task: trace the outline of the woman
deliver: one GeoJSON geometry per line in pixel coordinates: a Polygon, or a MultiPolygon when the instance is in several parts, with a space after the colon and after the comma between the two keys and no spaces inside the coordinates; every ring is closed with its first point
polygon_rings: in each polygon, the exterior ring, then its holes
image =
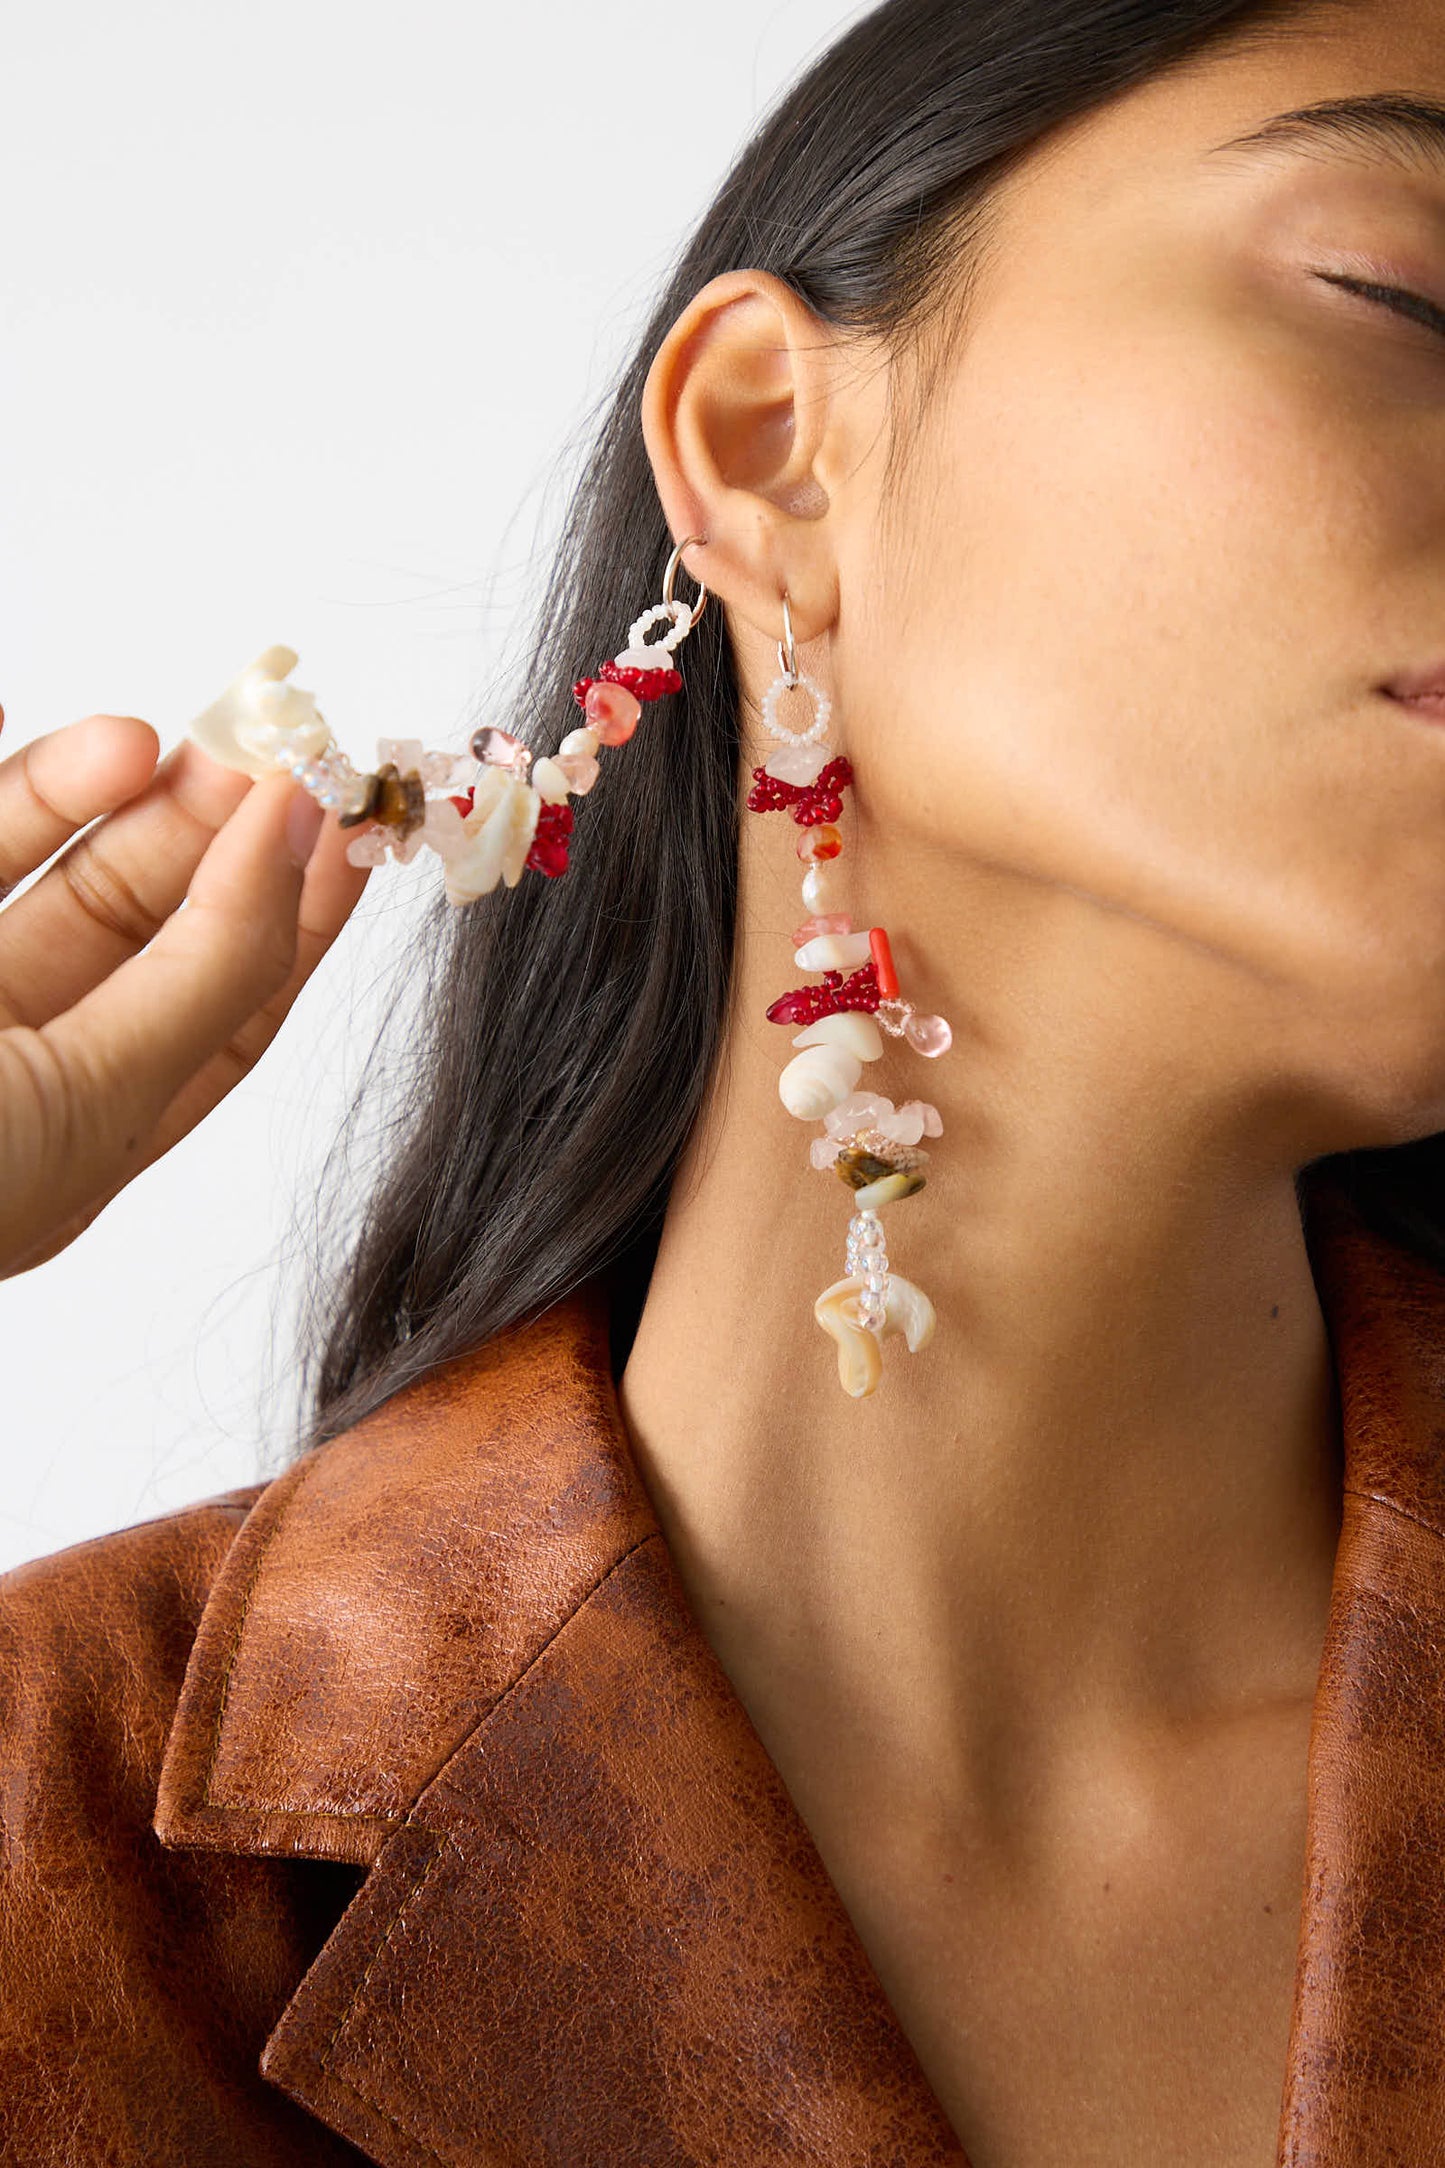
{"type": "MultiPolygon", "coordinates": [[[[828,50],[767,118],[698,227],[617,391],[541,608],[515,734],[550,751],[574,681],[654,599],[673,546],[718,605],[694,622],[683,675],[578,812],[566,880],[527,876],[458,911],[438,899],[429,1005],[405,1075],[407,1121],[336,1282],[303,1323],[308,1419],[282,1476],[27,1567],[6,1582],[6,1954],[0,2118],[17,2161],[892,2165],[1418,2168],[1445,2157],[1445,1487],[1437,1448],[1445,1364],[1445,705],[1417,693],[1445,658],[1445,42],[1433,0],[1295,6],[889,0],[828,50]],[[918,1005],[953,1019],[949,1060],[898,1072],[942,1117],[924,1188],[888,1208],[888,1239],[939,1320],[928,1346],[887,1337],[880,1389],[850,1396],[807,1308],[838,1268],[840,1190],[800,1158],[767,1009],[787,982],[798,860],[776,817],[743,819],[778,644],[792,637],[849,761],[846,912],[886,928],[918,1005]]],[[[13,1272],[54,1253],[258,1059],[367,878],[328,819],[303,878],[282,850],[291,786],[240,780],[130,718],[88,718],[0,764],[0,874],[13,882],[96,819],[0,921],[3,1256],[13,1272]]]]}

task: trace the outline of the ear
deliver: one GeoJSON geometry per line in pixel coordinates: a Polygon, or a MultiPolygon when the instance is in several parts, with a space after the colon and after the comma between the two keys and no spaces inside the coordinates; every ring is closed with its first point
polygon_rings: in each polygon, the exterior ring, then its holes
{"type": "Polygon", "coordinates": [[[798,645],[823,633],[838,617],[838,579],[833,526],[834,484],[847,475],[845,438],[849,424],[839,366],[841,336],[808,308],[785,282],[766,272],[740,269],[717,276],[696,294],[675,322],[653,360],[642,399],[642,428],[663,508],[673,534],[706,536],[706,545],[689,549],[685,568],[772,642],[782,635],[781,598],[785,589],[798,645]]]}

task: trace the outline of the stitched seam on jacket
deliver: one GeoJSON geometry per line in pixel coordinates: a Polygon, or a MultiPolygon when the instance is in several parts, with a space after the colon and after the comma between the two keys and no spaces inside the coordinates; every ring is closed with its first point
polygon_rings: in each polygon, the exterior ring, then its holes
{"type": "Polygon", "coordinates": [[[1434,1535],[1438,1540],[1445,1541],[1445,1530],[1421,1516],[1411,1512],[1386,1495],[1371,1491],[1365,1491],[1345,1485],[1345,1493],[1371,1503],[1382,1506],[1396,1515],[1434,1535]]]}
{"type": "MultiPolygon", "coordinates": [[[[220,1738],[229,1696],[233,1671],[238,1657],[242,1632],[258,1582],[261,1568],[271,1544],[315,1465],[315,1456],[306,1463],[303,1473],[258,1549],[232,1635],[231,1645],[222,1675],[220,1695],[213,1724],[209,1753],[201,1784],[200,1804],[222,1813],[255,1812],[256,1808],[231,1805],[212,1799],[210,1788],[219,1751],[220,1738]]],[[[328,1815],[327,1819],[355,1819],[328,1815]]]]}
{"type": "Polygon", "coordinates": [[[329,2072],[330,2081],[348,2092],[367,2109],[378,2115],[410,2144],[416,2147],[429,2159],[440,2164],[440,2168],[466,2168],[466,2164],[454,2157],[441,2155],[427,2142],[419,2138],[386,2109],[363,2093],[353,2084],[338,2073],[329,2072]]]}
{"type": "MultiPolygon", "coordinates": [[[[443,1839],[402,1897],[383,1938],[373,1952],[318,2059],[319,2069],[354,2093],[357,2098],[387,2118],[404,2135],[421,2145],[425,2143],[366,2093],[328,2068],[340,2035],[361,1998],[371,1974],[385,1952],[402,1917],[419,1894],[448,1848],[466,1865],[466,1855],[449,1832],[440,1831],[432,1825],[413,1820],[406,1826],[443,1839]]],[[[489,1723],[512,1693],[518,1688],[565,1627],[571,1623],[628,1559],[650,1542],[661,1541],[660,1531],[652,1531],[620,1555],[535,1653],[518,1676],[482,1716],[477,1719],[447,1756],[448,1762],[463,1750],[475,1733],[489,1723]]]]}
{"type": "MultiPolygon", "coordinates": [[[[249,1576],[223,1674],[206,1767],[202,1778],[199,1805],[220,1814],[262,1814],[339,1823],[350,1827],[372,1822],[394,1831],[406,1826],[406,1818],[376,1814],[363,1816],[313,1808],[295,1809],[252,1802],[224,1802],[214,1799],[210,1792],[235,1663],[238,1658],[242,1633],[269,1548],[314,1467],[314,1454],[305,1464],[302,1475],[259,1548],[249,1576]]],[[[651,1531],[623,1553],[583,1595],[498,1697],[445,1752],[442,1762],[417,1788],[422,1790],[472,1735],[478,1725],[487,1721],[521,1682],[556,1637],[623,1563],[647,1542],[659,1537],[659,1531],[651,1531]]]]}

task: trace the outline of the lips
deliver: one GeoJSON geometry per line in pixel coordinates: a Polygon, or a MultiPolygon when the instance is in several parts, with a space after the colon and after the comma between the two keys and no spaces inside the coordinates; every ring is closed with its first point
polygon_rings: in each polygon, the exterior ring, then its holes
{"type": "Polygon", "coordinates": [[[1412,673],[1403,673],[1391,679],[1382,689],[1393,698],[1411,706],[1445,712],[1445,660],[1426,669],[1412,673]]]}

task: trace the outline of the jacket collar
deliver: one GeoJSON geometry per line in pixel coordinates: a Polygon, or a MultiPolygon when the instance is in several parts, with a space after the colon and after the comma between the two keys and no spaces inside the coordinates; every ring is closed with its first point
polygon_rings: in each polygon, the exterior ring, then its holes
{"type": "MultiPolygon", "coordinates": [[[[795,1807],[687,1605],[628,1442],[612,1381],[605,1296],[591,1284],[527,1324],[425,1375],[263,1489],[228,1554],[202,1616],[162,1769],[154,1829],[165,1844],[346,1860],[370,1870],[266,2042],[261,2073],[385,2168],[544,2168],[544,2164],[735,2162],[968,2168],[795,1807]]],[[[1445,1275],[1368,1228],[1338,1191],[1318,1185],[1310,1218],[1312,1263],[1336,1361],[1344,1452],[1344,1512],[1309,1748],[1304,1904],[1279,2138],[1279,2168],[1367,2168],[1434,2155],[1445,2129],[1445,1570],[1445,1275]]]]}

